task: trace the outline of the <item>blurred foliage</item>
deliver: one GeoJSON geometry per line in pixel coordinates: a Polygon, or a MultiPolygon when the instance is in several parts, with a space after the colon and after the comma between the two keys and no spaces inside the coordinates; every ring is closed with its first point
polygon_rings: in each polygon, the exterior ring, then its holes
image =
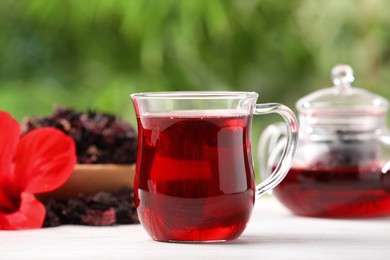
{"type": "Polygon", "coordinates": [[[51,112],[53,102],[81,109],[96,109],[112,112],[135,123],[132,105],[128,94],[135,92],[173,90],[235,90],[256,91],[260,93],[260,102],[281,102],[293,108],[297,99],[317,89],[332,85],[328,74],[333,65],[341,63],[351,64],[355,70],[356,84],[389,98],[390,68],[390,17],[388,13],[390,5],[387,0],[332,0],[324,1],[302,0],[282,1],[260,0],[138,0],[111,1],[107,0],[84,1],[73,0],[2,0],[0,7],[0,109],[7,110],[19,119],[34,114],[47,114],[51,112]]]}

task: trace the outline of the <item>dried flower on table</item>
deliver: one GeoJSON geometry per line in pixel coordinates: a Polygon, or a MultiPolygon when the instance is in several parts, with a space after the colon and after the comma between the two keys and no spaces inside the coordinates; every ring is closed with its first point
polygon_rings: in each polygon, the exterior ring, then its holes
{"type": "Polygon", "coordinates": [[[45,219],[44,226],[49,227],[65,224],[72,224],[98,226],[106,226],[118,224],[130,224],[139,223],[134,203],[134,199],[133,190],[129,189],[123,189],[113,193],[100,192],[94,195],[86,196],[80,195],[77,199],[63,200],[58,200],[51,199],[46,204],[47,215],[45,219]]]}

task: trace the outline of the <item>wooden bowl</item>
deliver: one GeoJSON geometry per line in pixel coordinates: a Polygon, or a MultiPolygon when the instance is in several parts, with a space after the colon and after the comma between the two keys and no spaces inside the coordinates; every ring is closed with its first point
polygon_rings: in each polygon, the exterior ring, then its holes
{"type": "Polygon", "coordinates": [[[75,198],[80,194],[88,195],[90,194],[94,194],[100,191],[111,192],[115,192],[122,188],[133,188],[135,169],[135,165],[126,165],[104,164],[76,164],[72,173],[68,181],[59,188],[51,192],[40,194],[37,196],[42,199],[48,199],[52,198],[57,199],[64,199],[75,198]]]}

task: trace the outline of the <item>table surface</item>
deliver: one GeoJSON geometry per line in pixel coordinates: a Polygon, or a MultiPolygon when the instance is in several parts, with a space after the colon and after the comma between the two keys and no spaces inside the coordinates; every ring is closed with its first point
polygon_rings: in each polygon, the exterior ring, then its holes
{"type": "Polygon", "coordinates": [[[287,210],[273,197],[269,196],[258,199],[252,216],[246,230],[240,238],[230,242],[213,244],[184,244],[157,242],[152,240],[143,229],[141,225],[127,225],[108,227],[65,226],[35,230],[19,231],[0,231],[0,259],[161,259],[165,260],[178,259],[310,259],[371,259],[390,259],[390,217],[369,219],[348,220],[311,218],[294,216],[287,210]]]}

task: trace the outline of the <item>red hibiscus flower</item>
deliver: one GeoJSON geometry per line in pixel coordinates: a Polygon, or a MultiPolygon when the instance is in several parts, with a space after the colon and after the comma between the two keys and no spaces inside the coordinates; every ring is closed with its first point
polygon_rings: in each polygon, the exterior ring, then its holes
{"type": "Polygon", "coordinates": [[[69,177],[76,162],[76,155],[74,141],[59,130],[49,127],[40,128],[29,133],[21,137],[21,132],[20,125],[8,113],[0,111],[0,229],[14,230],[23,229],[38,228],[42,227],[46,212],[43,204],[35,198],[34,194],[46,192],[56,189],[64,183],[69,177]]]}

